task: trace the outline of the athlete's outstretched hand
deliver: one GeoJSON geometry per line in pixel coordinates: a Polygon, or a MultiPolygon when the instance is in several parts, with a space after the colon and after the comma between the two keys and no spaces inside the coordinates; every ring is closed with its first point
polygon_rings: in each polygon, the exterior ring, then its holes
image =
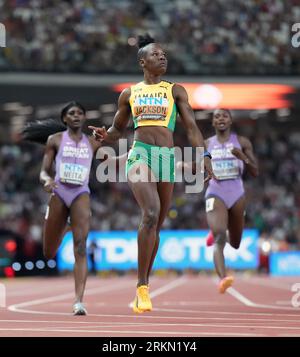
{"type": "Polygon", "coordinates": [[[108,134],[107,133],[105,126],[101,127],[88,126],[89,129],[93,130],[92,134],[93,136],[96,140],[101,142],[105,140],[108,134]]]}
{"type": "Polygon", "coordinates": [[[44,190],[49,193],[52,193],[54,188],[57,188],[57,185],[55,181],[51,178],[47,180],[44,185],[44,190]]]}

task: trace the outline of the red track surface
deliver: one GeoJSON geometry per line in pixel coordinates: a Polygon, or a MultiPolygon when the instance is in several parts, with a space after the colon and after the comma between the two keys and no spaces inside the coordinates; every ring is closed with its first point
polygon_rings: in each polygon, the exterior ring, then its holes
{"type": "Polygon", "coordinates": [[[251,277],[237,276],[233,287],[224,295],[218,294],[215,280],[208,276],[185,276],[181,277],[151,278],[151,292],[153,299],[154,311],[135,316],[128,305],[133,299],[135,291],[135,279],[131,277],[102,278],[92,277],[88,278],[85,300],[89,316],[72,316],[71,312],[73,296],[73,277],[49,278],[33,278],[0,280],[0,283],[5,284],[7,297],[6,308],[0,308],[0,336],[105,336],[109,337],[120,336],[129,337],[146,336],[171,337],[200,336],[300,336],[300,307],[293,308],[291,302],[293,293],[290,286],[300,282],[300,277],[290,278],[251,277]]]}

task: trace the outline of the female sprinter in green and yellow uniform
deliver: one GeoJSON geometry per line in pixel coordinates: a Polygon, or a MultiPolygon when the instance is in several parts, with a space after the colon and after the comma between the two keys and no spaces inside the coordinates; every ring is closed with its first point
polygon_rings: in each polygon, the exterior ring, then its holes
{"type": "MultiPolygon", "coordinates": [[[[162,47],[150,37],[139,37],[138,61],[144,72],[144,81],[125,89],[120,95],[118,103],[118,109],[112,125],[109,129],[92,127],[96,139],[110,143],[117,141],[122,135],[132,114],[135,129],[133,146],[129,153],[126,168],[129,184],[140,207],[142,216],[138,231],[138,278],[136,295],[133,305],[134,312],[140,313],[153,310],[149,294],[149,277],[159,244],[159,233],[171,203],[174,183],[174,148],[173,135],[177,114],[179,113],[187,133],[188,139],[193,147],[205,147],[203,137],[195,122],[193,111],[188,102],[188,95],[182,86],[162,80],[161,76],[165,74],[167,67],[167,57],[162,47]]],[[[207,152],[203,162],[210,178],[213,174],[211,169],[210,156],[207,152]]]]}

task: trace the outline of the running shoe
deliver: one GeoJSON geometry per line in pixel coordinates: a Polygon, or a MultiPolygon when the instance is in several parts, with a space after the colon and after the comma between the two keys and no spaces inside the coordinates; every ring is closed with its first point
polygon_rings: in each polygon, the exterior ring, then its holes
{"type": "Polygon", "coordinates": [[[83,315],[87,315],[87,311],[84,306],[81,302],[78,302],[73,305],[73,315],[76,316],[83,315]]]}
{"type": "Polygon", "coordinates": [[[137,313],[142,313],[146,311],[151,311],[152,309],[152,305],[149,294],[149,287],[146,285],[142,285],[138,287],[136,291],[136,296],[133,303],[133,311],[137,313]]]}
{"type": "Polygon", "coordinates": [[[220,294],[224,294],[229,287],[231,287],[234,281],[234,278],[231,276],[230,276],[223,278],[220,282],[218,288],[220,294]]]}

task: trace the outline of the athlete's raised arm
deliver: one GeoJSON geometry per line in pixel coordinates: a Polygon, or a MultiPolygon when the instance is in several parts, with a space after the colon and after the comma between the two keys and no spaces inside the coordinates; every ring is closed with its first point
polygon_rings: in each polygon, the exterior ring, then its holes
{"type": "Polygon", "coordinates": [[[93,134],[96,139],[102,142],[112,143],[120,139],[124,131],[127,126],[130,116],[130,109],[129,100],[131,93],[130,88],[125,88],[122,92],[119,97],[118,104],[118,109],[113,120],[112,126],[106,131],[104,126],[100,128],[99,127],[89,126],[89,128],[93,130],[93,134]]]}

